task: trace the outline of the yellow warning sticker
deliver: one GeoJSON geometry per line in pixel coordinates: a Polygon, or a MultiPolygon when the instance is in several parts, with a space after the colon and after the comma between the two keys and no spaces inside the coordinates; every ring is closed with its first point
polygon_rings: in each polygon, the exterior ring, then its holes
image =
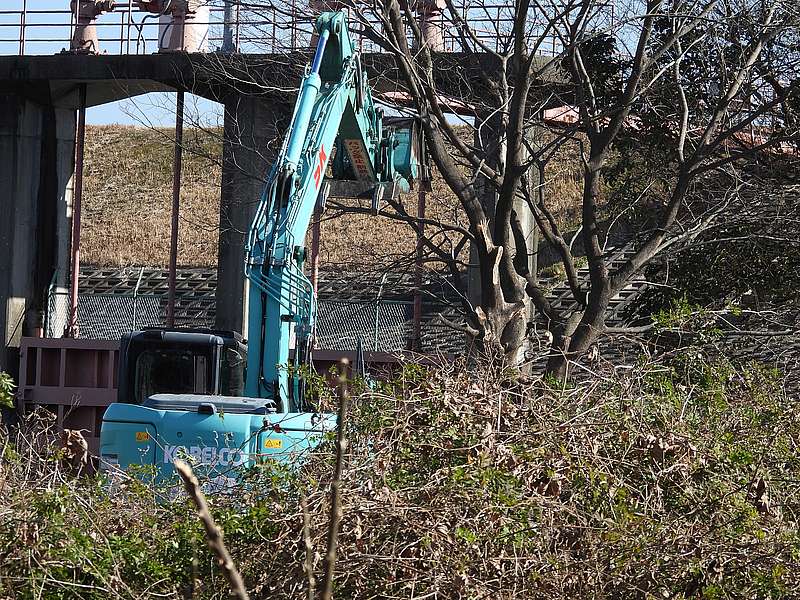
{"type": "Polygon", "coordinates": [[[265,448],[278,449],[282,448],[282,439],[268,438],[264,442],[265,448]]]}
{"type": "Polygon", "coordinates": [[[135,435],[136,435],[136,441],[139,442],[146,442],[150,440],[150,436],[149,432],[145,431],[137,431],[135,435]]]}

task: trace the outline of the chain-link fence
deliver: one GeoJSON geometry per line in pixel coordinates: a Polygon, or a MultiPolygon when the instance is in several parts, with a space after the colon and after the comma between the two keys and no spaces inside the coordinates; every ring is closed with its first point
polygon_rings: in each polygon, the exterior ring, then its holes
{"type": "MultiPolygon", "coordinates": [[[[78,294],[78,326],[80,337],[92,339],[118,339],[126,332],[147,327],[164,326],[164,299],[154,295],[78,294]]],[[[45,324],[45,336],[50,337],[62,337],[69,322],[70,310],[69,293],[63,292],[51,291],[48,302],[48,311],[45,324]]]]}
{"type": "MultiPolygon", "coordinates": [[[[328,350],[353,350],[360,339],[365,350],[392,352],[406,349],[410,340],[413,302],[375,300],[371,301],[321,301],[318,305],[316,348],[328,350]]],[[[164,327],[166,322],[166,297],[153,294],[106,294],[93,293],[78,295],[78,327],[80,337],[92,339],[118,339],[127,332],[148,327],[164,327]]],[[[45,326],[46,337],[62,337],[69,322],[70,303],[67,291],[50,289],[45,326]]],[[[213,313],[194,313],[187,311],[176,311],[176,327],[213,327],[213,313]]]]}
{"type": "Polygon", "coordinates": [[[315,347],[319,349],[348,351],[355,349],[359,340],[365,350],[389,352],[405,350],[411,335],[411,325],[413,306],[412,302],[376,300],[374,301],[321,301],[318,305],[315,347]]]}

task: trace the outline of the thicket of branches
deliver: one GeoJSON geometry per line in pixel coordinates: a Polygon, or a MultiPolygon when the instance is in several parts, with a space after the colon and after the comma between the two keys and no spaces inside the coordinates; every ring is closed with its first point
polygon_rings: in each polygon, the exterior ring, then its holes
{"type": "MultiPolygon", "coordinates": [[[[689,245],[725,218],[737,218],[728,208],[732,203],[754,197],[774,182],[775,171],[788,176],[796,167],[800,78],[797,4],[787,0],[727,0],[606,2],[598,0],[520,1],[516,3],[388,0],[384,2],[338,0],[313,5],[315,10],[346,8],[356,34],[367,41],[365,51],[379,50],[393,56],[396,69],[375,80],[379,94],[390,89],[384,100],[404,103],[421,118],[431,160],[460,203],[462,222],[433,218],[420,223],[408,198],[389,204],[381,214],[407,224],[411,233],[422,234],[425,264],[446,274],[462,292],[463,329],[486,354],[518,366],[523,361],[536,318],[547,325],[552,344],[547,371],[560,376],[606,332],[606,311],[612,298],[657,257],[689,245]],[[576,304],[572,309],[551,305],[535,261],[541,242],[557,253],[576,304]],[[564,173],[579,171],[579,216],[575,240],[554,215],[561,200],[554,185],[564,173]],[[626,222],[634,251],[624,265],[610,268],[606,262],[611,225],[626,222]],[[578,276],[578,247],[588,260],[588,281],[578,276]],[[574,164],[564,164],[565,152],[577,158],[574,164]]],[[[266,0],[245,0],[241,6],[265,18],[293,16],[289,8],[266,0]]],[[[265,26],[263,36],[271,44],[276,34],[265,26]]]]}
{"type": "MultiPolygon", "coordinates": [[[[433,370],[410,365],[380,389],[355,394],[346,427],[349,444],[342,483],[343,513],[334,591],[337,598],[693,598],[790,597],[798,587],[800,474],[797,444],[800,420],[775,371],[713,359],[697,348],[685,348],[625,369],[602,364],[587,382],[567,387],[555,380],[510,380],[500,371],[479,371],[459,365],[433,370]]],[[[28,422],[20,437],[3,434],[0,477],[0,598],[223,598],[227,586],[206,546],[203,530],[189,501],[131,479],[108,491],[97,478],[75,477],[68,469],[69,457],[53,443],[42,423],[28,422]]],[[[307,595],[307,565],[320,574],[326,545],[334,455],[331,441],[294,470],[267,463],[254,471],[234,493],[210,496],[211,511],[253,598],[296,598],[307,595]],[[305,518],[311,523],[308,536],[302,531],[305,518]]]]}

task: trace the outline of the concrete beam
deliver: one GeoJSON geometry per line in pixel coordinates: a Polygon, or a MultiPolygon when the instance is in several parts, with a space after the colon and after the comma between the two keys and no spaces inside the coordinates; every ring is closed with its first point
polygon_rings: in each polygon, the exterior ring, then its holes
{"type": "MultiPolygon", "coordinates": [[[[89,106],[151,91],[183,90],[220,103],[240,95],[252,95],[266,100],[285,101],[286,92],[296,90],[310,56],[310,51],[284,54],[203,54],[169,53],[145,55],[106,55],[0,56],[0,90],[12,85],[48,82],[69,87],[86,82],[89,106]]],[[[496,72],[499,67],[496,57],[486,54],[436,53],[434,57],[434,73],[440,93],[458,98],[464,102],[479,102],[490,93],[481,74],[496,72]]],[[[405,89],[393,56],[381,53],[366,53],[361,59],[376,92],[391,92],[405,89]]],[[[564,82],[564,76],[554,67],[545,69],[542,82],[556,86],[564,82]]],[[[541,58],[541,65],[546,65],[549,59],[541,58]]]]}

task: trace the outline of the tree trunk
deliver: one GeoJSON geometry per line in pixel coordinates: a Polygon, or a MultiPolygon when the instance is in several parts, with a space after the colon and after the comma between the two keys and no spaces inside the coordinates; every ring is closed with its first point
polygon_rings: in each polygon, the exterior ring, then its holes
{"type": "Polygon", "coordinates": [[[604,316],[610,300],[611,294],[607,281],[598,294],[590,294],[589,305],[585,311],[574,313],[562,327],[557,328],[555,333],[551,351],[546,367],[546,374],[550,375],[563,382],[570,375],[570,364],[581,357],[599,337],[604,330],[605,324],[604,316]]]}
{"type": "MultiPolygon", "coordinates": [[[[517,366],[523,358],[529,310],[529,300],[522,292],[508,299],[502,284],[502,271],[513,267],[513,260],[505,259],[503,246],[493,246],[488,238],[488,230],[484,229],[482,233],[484,242],[489,249],[484,260],[480,260],[481,268],[481,303],[475,307],[480,350],[489,357],[502,359],[504,365],[517,366]]],[[[507,278],[516,276],[514,272],[505,274],[507,278]]]]}

